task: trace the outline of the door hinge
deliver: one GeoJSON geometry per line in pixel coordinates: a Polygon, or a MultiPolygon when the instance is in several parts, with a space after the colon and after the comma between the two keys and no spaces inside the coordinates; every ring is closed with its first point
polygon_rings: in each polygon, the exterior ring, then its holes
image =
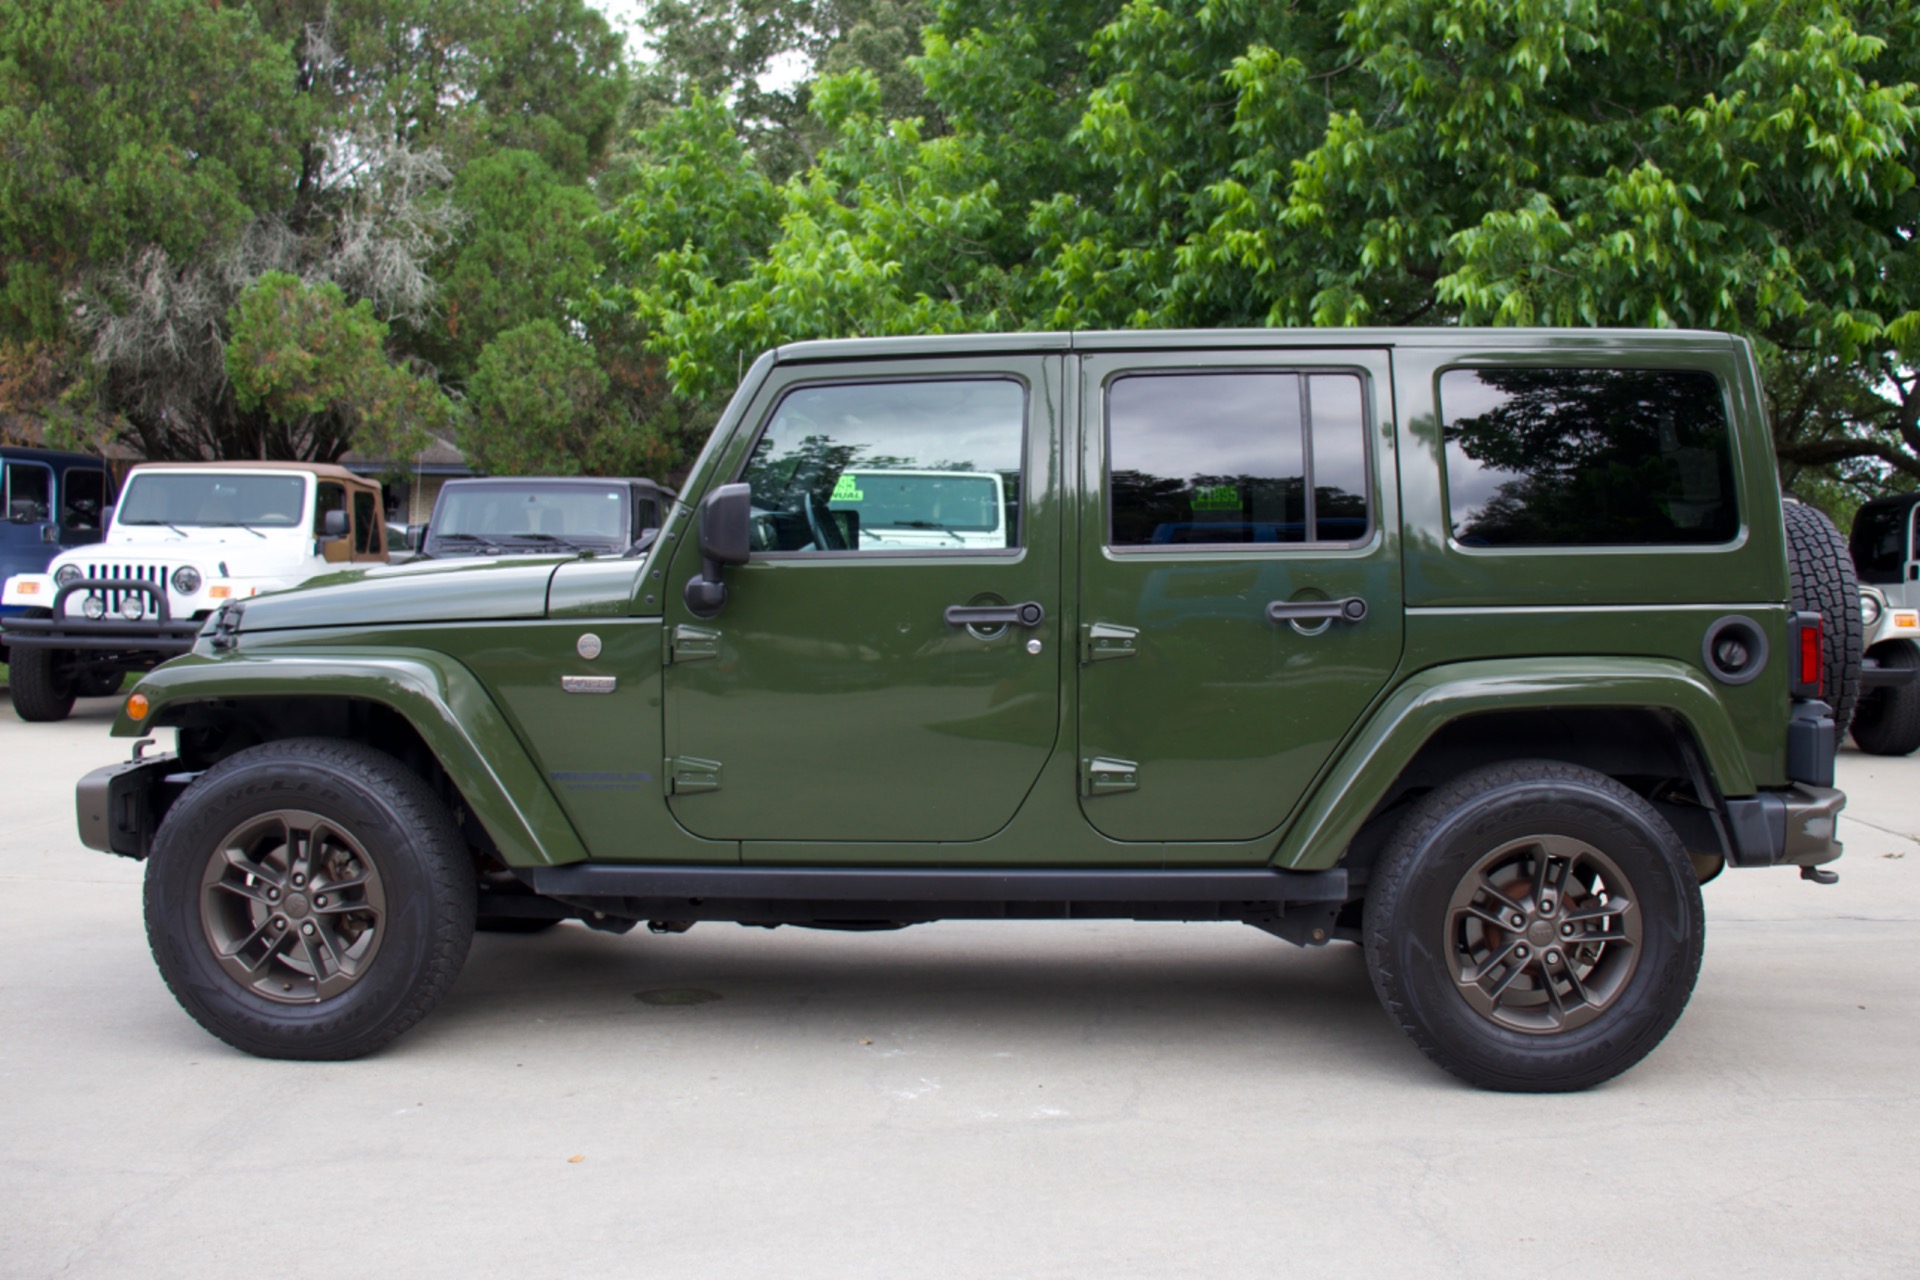
{"type": "Polygon", "coordinates": [[[672,794],[679,795],[714,791],[720,789],[720,773],[722,766],[720,762],[693,757],[669,757],[667,773],[672,794]]]}
{"type": "Polygon", "coordinates": [[[674,626],[669,645],[669,662],[674,663],[704,660],[717,657],[721,633],[717,631],[683,624],[674,626]]]}
{"type": "Polygon", "coordinates": [[[1083,761],[1083,781],[1086,795],[1095,797],[1137,790],[1137,762],[1114,758],[1096,757],[1083,761]]]}
{"type": "Polygon", "coordinates": [[[1135,656],[1138,629],[1115,624],[1094,623],[1083,626],[1082,662],[1089,663],[1135,656]]]}

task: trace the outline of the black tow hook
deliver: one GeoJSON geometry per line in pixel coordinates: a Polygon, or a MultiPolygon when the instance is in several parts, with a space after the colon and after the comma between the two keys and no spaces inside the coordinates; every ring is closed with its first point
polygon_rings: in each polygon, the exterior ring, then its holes
{"type": "Polygon", "coordinates": [[[1832,885],[1837,883],[1839,879],[1838,873],[1814,866],[1803,866],[1800,870],[1801,878],[1821,885],[1832,885]]]}

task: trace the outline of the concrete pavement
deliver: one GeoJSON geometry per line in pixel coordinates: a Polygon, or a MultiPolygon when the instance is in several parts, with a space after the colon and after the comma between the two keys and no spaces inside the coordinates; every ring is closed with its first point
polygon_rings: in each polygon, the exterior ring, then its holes
{"type": "Polygon", "coordinates": [[[1911,1275],[1920,1270],[1920,1215],[1911,1210],[1920,1079],[1920,761],[1843,756],[1840,780],[1851,796],[1839,886],[1804,885],[1790,872],[1730,872],[1709,887],[1707,964],[1690,1008],[1666,1043],[1626,1077],[1584,1095],[1520,1097],[1474,1092],[1428,1065],[1379,1010],[1356,947],[1300,951],[1240,925],[944,924],[864,936],[703,924],[682,937],[602,936],[572,924],[531,939],[483,935],[442,1010],[373,1059],[342,1065],[249,1059],[206,1035],[174,1004],[154,970],[141,929],[139,866],[79,846],[70,795],[80,773],[126,754],[105,732],[111,703],[96,700],[63,725],[25,725],[0,705],[5,820],[0,838],[0,1276],[450,1275],[1131,1277],[1571,1270],[1588,1274],[1911,1275]]]}

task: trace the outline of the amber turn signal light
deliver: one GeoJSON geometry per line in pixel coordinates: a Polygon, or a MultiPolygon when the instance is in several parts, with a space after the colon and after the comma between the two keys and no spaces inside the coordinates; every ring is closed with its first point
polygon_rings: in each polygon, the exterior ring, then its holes
{"type": "Polygon", "coordinates": [[[150,712],[150,701],[144,694],[136,692],[129,696],[125,705],[126,712],[130,719],[137,721],[143,721],[150,712]]]}

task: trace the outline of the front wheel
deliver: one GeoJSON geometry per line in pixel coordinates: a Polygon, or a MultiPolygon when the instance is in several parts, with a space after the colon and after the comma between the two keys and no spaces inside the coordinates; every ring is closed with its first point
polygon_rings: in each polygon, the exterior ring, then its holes
{"type": "Polygon", "coordinates": [[[1703,913],[1697,880],[1677,836],[1646,802],[1605,775],[1561,762],[1529,761],[1475,770],[1432,792],[1415,805],[1379,858],[1365,910],[1365,946],[1375,989],[1392,1016],[1431,1059],[1460,1078],[1484,1088],[1529,1092],[1578,1090],[1603,1082],[1641,1061],[1673,1027],[1693,990],[1703,951],[1703,913]]]}
{"type": "Polygon", "coordinates": [[[54,722],[66,719],[71,713],[76,697],[76,680],[72,655],[67,651],[34,646],[10,645],[9,681],[12,701],[17,716],[25,722],[54,722]]]}
{"type": "Polygon", "coordinates": [[[176,801],[157,833],[146,874],[145,909],[150,945],[163,977],[182,1007],[211,1033],[237,1048],[268,1058],[349,1059],[379,1048],[431,1011],[451,986],[467,954],[474,928],[477,888],[473,863],[445,807],[423,781],[390,756],[359,743],[296,738],[250,747],[209,770],[176,801]]]}

